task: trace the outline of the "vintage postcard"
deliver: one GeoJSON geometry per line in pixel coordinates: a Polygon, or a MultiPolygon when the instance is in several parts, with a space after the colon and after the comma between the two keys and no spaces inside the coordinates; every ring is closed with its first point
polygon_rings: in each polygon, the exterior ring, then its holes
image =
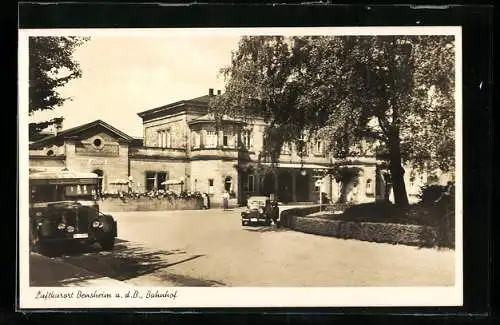
{"type": "Polygon", "coordinates": [[[461,27],[375,27],[265,28],[19,30],[19,300],[21,309],[96,308],[433,306],[461,306],[463,302],[462,247],[462,124],[461,27]]]}

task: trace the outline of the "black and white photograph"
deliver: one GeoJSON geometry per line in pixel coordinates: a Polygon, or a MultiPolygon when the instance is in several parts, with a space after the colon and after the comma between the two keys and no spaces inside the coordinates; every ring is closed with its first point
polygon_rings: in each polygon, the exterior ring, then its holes
{"type": "Polygon", "coordinates": [[[461,27],[306,27],[298,28],[77,29],[19,30],[19,198],[20,308],[241,307],[460,306],[462,302],[461,45],[461,27]]]}

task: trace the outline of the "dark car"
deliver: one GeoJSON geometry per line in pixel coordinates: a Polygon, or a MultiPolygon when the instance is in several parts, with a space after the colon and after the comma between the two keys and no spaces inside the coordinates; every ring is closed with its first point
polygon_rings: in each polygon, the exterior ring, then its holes
{"type": "Polygon", "coordinates": [[[253,196],[248,198],[247,203],[247,209],[241,213],[242,222],[242,226],[257,224],[271,225],[273,221],[277,224],[279,213],[279,209],[276,202],[272,201],[266,196],[253,196]]]}
{"type": "Polygon", "coordinates": [[[40,251],[50,253],[56,249],[63,247],[67,244],[73,242],[88,244],[99,243],[103,250],[112,250],[117,236],[117,222],[111,215],[100,213],[97,201],[99,177],[92,173],[77,173],[66,171],[56,172],[41,172],[30,174],[30,206],[29,210],[30,224],[30,248],[38,248],[40,251]]]}

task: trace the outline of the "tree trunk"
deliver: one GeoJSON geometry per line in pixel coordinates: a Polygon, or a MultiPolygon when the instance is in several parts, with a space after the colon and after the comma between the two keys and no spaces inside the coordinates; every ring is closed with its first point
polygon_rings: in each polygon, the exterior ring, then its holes
{"type": "Polygon", "coordinates": [[[404,177],[405,172],[401,162],[402,161],[401,156],[399,137],[395,136],[391,141],[389,150],[390,152],[390,167],[392,183],[394,194],[395,205],[399,207],[405,207],[409,205],[405,184],[404,177]]]}

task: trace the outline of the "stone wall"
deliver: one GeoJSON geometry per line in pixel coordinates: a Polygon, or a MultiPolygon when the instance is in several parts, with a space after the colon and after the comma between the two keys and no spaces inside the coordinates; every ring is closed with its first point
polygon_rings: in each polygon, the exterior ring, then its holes
{"type": "Polygon", "coordinates": [[[306,217],[306,215],[316,212],[320,209],[316,207],[310,207],[308,208],[297,208],[284,211],[281,215],[281,221],[284,226],[301,232],[339,238],[384,243],[409,245],[418,246],[433,246],[436,241],[437,234],[435,229],[426,226],[384,223],[355,222],[332,220],[310,217],[306,217]]]}
{"type": "Polygon", "coordinates": [[[125,202],[120,199],[110,198],[98,202],[99,203],[100,211],[104,213],[110,212],[133,211],[156,211],[189,210],[201,209],[203,205],[203,201],[193,200],[174,200],[170,201],[167,199],[150,199],[146,198],[136,199],[130,199],[125,202]]]}
{"type": "Polygon", "coordinates": [[[165,130],[169,130],[171,138],[171,148],[187,148],[189,134],[188,129],[186,114],[177,114],[172,116],[167,117],[156,120],[148,121],[144,123],[144,146],[151,147],[159,147],[158,131],[165,130]]]}
{"type": "Polygon", "coordinates": [[[239,193],[239,182],[237,170],[234,166],[237,161],[209,160],[200,160],[196,161],[191,161],[190,171],[191,170],[190,180],[191,182],[190,187],[194,190],[196,179],[196,190],[202,192],[208,192],[211,196],[211,202],[215,204],[222,202],[222,196],[224,189],[225,181],[226,177],[231,177],[231,189],[235,192],[238,197],[239,193]],[[213,188],[209,188],[209,179],[213,179],[213,188]]]}
{"type": "Polygon", "coordinates": [[[128,145],[124,144],[119,144],[118,156],[100,156],[98,152],[91,153],[92,155],[77,153],[74,142],[66,142],[66,167],[70,170],[82,172],[93,172],[96,170],[103,170],[103,192],[113,192],[120,188],[116,185],[110,184],[118,180],[128,180],[128,145]]]}

